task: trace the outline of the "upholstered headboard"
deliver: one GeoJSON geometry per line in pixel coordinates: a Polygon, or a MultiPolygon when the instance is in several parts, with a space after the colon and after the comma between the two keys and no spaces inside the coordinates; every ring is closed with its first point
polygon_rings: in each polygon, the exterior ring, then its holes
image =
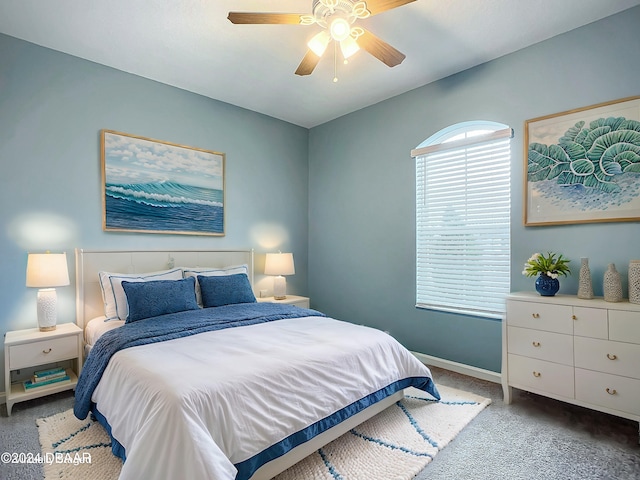
{"type": "Polygon", "coordinates": [[[254,250],[197,250],[143,251],[109,251],[76,249],[76,324],[84,330],[85,323],[91,319],[104,314],[104,306],[99,281],[98,272],[103,271],[122,273],[142,273],[162,270],[177,267],[224,267],[236,265],[248,264],[249,280],[254,285],[254,250]]]}

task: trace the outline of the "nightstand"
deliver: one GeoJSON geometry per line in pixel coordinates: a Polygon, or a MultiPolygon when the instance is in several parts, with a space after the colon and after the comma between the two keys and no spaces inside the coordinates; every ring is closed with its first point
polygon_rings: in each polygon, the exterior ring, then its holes
{"type": "Polygon", "coordinates": [[[298,296],[294,295],[287,295],[285,299],[277,300],[273,297],[269,297],[257,298],[257,302],[264,302],[273,303],[288,304],[293,305],[304,308],[310,308],[310,299],[307,297],[298,296]]]}
{"type": "MultiPolygon", "coordinates": [[[[74,388],[82,367],[82,330],[74,323],[58,324],[56,330],[43,332],[36,328],[6,332],[4,341],[5,361],[5,385],[7,413],[10,417],[12,406],[17,403],[74,388]],[[73,367],[66,370],[70,380],[39,386],[26,390],[22,381],[11,382],[11,373],[19,370],[32,371],[36,366],[54,364],[69,360],[73,362],[73,367]]],[[[23,373],[18,377],[30,378],[23,373]]]]}

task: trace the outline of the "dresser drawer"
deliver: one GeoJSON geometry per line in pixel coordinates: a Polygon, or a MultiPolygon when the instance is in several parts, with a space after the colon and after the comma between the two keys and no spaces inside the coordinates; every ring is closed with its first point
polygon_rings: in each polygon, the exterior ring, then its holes
{"type": "Polygon", "coordinates": [[[609,339],[619,341],[640,344],[640,312],[631,311],[609,310],[609,339]]]}
{"type": "Polygon", "coordinates": [[[573,333],[572,307],[565,305],[557,305],[540,303],[508,300],[507,303],[507,315],[509,325],[572,335],[573,333]]]}
{"type": "Polygon", "coordinates": [[[573,364],[573,336],[549,332],[518,327],[513,327],[509,326],[507,330],[508,338],[508,352],[513,354],[540,359],[572,366],[573,364]]]}
{"type": "Polygon", "coordinates": [[[576,399],[593,404],[629,413],[636,415],[640,415],[640,380],[623,377],[580,369],[575,369],[575,381],[576,399]]]}
{"type": "Polygon", "coordinates": [[[580,337],[575,337],[574,341],[575,357],[575,366],[591,370],[640,379],[640,345],[580,337]]]}
{"type": "Polygon", "coordinates": [[[508,377],[509,383],[518,388],[531,389],[534,391],[541,391],[569,398],[574,398],[574,371],[573,367],[568,366],[536,359],[509,354],[508,359],[509,364],[508,377]]]}
{"type": "Polygon", "coordinates": [[[575,335],[580,336],[604,339],[608,339],[608,314],[606,309],[579,307],[574,307],[573,314],[574,323],[573,323],[575,335]]]}
{"type": "Polygon", "coordinates": [[[29,367],[78,357],[79,353],[78,348],[78,336],[74,335],[37,341],[29,343],[14,345],[9,346],[9,361],[11,370],[29,367]]]}

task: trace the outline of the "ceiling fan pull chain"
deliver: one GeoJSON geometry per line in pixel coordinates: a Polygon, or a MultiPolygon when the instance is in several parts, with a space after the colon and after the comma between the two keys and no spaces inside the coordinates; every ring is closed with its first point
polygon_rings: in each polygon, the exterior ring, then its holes
{"type": "Polygon", "coordinates": [[[337,73],[337,42],[335,41],[333,41],[334,47],[334,76],[333,81],[335,84],[338,80],[337,73]]]}

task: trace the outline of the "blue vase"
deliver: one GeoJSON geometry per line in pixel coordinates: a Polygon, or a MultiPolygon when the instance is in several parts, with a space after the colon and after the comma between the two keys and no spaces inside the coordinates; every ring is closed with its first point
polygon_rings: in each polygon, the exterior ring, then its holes
{"type": "Polygon", "coordinates": [[[541,296],[554,296],[559,290],[560,286],[558,278],[555,279],[544,274],[542,274],[537,277],[535,284],[536,290],[541,296]]]}

